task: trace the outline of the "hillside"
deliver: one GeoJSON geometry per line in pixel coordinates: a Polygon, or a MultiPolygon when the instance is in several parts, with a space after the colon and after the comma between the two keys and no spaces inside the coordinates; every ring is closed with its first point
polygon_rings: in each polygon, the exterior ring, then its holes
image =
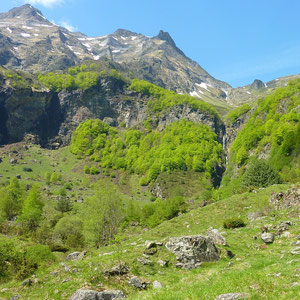
{"type": "Polygon", "coordinates": [[[78,32],[72,32],[49,21],[33,6],[25,4],[0,15],[0,299],[67,299],[71,300],[122,299],[197,299],[220,300],[243,299],[297,299],[300,292],[299,276],[300,234],[300,74],[275,79],[267,83],[257,80],[247,86],[234,88],[214,78],[197,63],[186,56],[167,32],[161,31],[153,37],[120,29],[106,36],[90,37],[78,32]]]}

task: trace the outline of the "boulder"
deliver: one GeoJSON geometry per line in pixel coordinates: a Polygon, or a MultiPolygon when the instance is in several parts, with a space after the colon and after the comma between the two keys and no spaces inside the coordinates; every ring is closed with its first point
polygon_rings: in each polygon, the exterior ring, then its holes
{"type": "Polygon", "coordinates": [[[167,267],[169,262],[168,260],[166,261],[162,260],[158,260],[158,264],[162,267],[167,267]]]}
{"type": "Polygon", "coordinates": [[[210,238],[199,235],[193,236],[187,236],[171,238],[166,245],[167,249],[176,255],[177,262],[177,267],[188,269],[196,268],[200,266],[202,262],[207,262],[218,261],[220,258],[220,253],[218,249],[214,243],[210,238]]]}
{"type": "Polygon", "coordinates": [[[163,287],[161,283],[158,281],[154,281],[153,284],[152,283],[154,289],[161,289],[163,287]]]}
{"type": "Polygon", "coordinates": [[[271,233],[269,233],[265,232],[261,234],[261,239],[266,243],[273,243],[274,239],[274,235],[271,233]]]}
{"type": "Polygon", "coordinates": [[[84,252],[79,253],[81,252],[74,252],[67,255],[66,260],[69,261],[76,261],[80,260],[86,255],[86,251],[82,251],[84,252]]]}
{"type": "Polygon", "coordinates": [[[284,194],[283,192],[277,193],[273,193],[271,197],[270,201],[275,207],[278,210],[286,208],[295,207],[300,207],[300,186],[297,186],[297,187],[289,189],[284,194]]]}
{"type": "Polygon", "coordinates": [[[145,248],[148,249],[152,248],[157,247],[157,246],[156,242],[152,241],[148,241],[148,239],[145,243],[145,248]]]}
{"type": "Polygon", "coordinates": [[[139,262],[143,265],[151,265],[152,263],[152,261],[145,258],[139,257],[137,259],[138,263],[139,262]]]}
{"type": "Polygon", "coordinates": [[[215,300],[230,300],[243,299],[247,299],[248,297],[248,295],[244,293],[230,293],[226,294],[223,294],[218,296],[215,300]]]}
{"type": "Polygon", "coordinates": [[[142,290],[147,288],[148,283],[142,280],[135,276],[133,276],[128,282],[128,284],[138,289],[142,290]]]}
{"type": "Polygon", "coordinates": [[[211,226],[208,231],[208,237],[212,239],[215,244],[223,245],[226,246],[227,244],[226,240],[225,239],[217,229],[213,229],[211,226]]]}
{"type": "Polygon", "coordinates": [[[105,276],[106,275],[113,276],[124,275],[128,273],[129,272],[129,268],[124,264],[120,264],[115,266],[109,270],[104,271],[105,276]]]}
{"type": "Polygon", "coordinates": [[[291,254],[296,255],[300,255],[300,247],[296,247],[291,250],[291,254]]]}
{"type": "Polygon", "coordinates": [[[87,290],[79,289],[68,299],[71,300],[105,300],[118,299],[125,298],[125,296],[123,292],[119,290],[108,290],[100,292],[92,290],[87,290]]]}

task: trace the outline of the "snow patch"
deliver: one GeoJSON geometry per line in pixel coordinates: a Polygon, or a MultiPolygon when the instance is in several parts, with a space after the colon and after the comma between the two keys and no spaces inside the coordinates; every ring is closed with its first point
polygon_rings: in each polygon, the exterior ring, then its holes
{"type": "Polygon", "coordinates": [[[132,36],[131,39],[134,40],[138,37],[136,36],[132,36]]]}
{"type": "Polygon", "coordinates": [[[31,30],[32,29],[34,28],[27,26],[23,25],[22,28],[31,30]]]}
{"type": "Polygon", "coordinates": [[[8,30],[11,35],[12,31],[9,27],[5,28],[8,30]]]}
{"type": "Polygon", "coordinates": [[[201,98],[201,96],[195,91],[191,92],[190,94],[192,97],[196,97],[201,98]]]}
{"type": "Polygon", "coordinates": [[[86,48],[91,49],[92,46],[88,43],[83,43],[83,44],[86,48]]]}
{"type": "Polygon", "coordinates": [[[100,55],[93,55],[94,60],[98,60],[100,57],[100,55]]]}
{"type": "Polygon", "coordinates": [[[21,33],[20,35],[23,37],[30,37],[31,35],[27,33],[21,33]]]}
{"type": "Polygon", "coordinates": [[[35,33],[34,36],[36,36],[36,37],[40,35],[35,33]]]}
{"type": "Polygon", "coordinates": [[[12,47],[15,48],[13,49],[17,51],[18,49],[18,47],[12,47]]]}
{"type": "Polygon", "coordinates": [[[74,54],[78,55],[82,55],[82,53],[74,51],[74,54]]]}
{"type": "Polygon", "coordinates": [[[247,94],[251,94],[251,92],[247,91],[247,94]]]}
{"type": "Polygon", "coordinates": [[[113,53],[118,53],[122,51],[119,50],[112,50],[113,53]]]}
{"type": "Polygon", "coordinates": [[[203,82],[199,84],[197,83],[194,84],[196,85],[207,90],[208,92],[208,87],[212,87],[212,86],[203,82]]]}
{"type": "Polygon", "coordinates": [[[264,82],[265,88],[268,88],[268,85],[265,83],[264,82]]]}

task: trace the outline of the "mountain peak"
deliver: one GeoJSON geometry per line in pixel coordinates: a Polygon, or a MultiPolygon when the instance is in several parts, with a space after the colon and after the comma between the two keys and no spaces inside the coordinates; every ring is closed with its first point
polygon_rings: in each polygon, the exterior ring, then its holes
{"type": "Polygon", "coordinates": [[[47,19],[43,16],[42,12],[31,5],[29,4],[25,4],[19,7],[16,7],[10,10],[6,13],[1,13],[0,15],[0,19],[5,19],[10,18],[8,19],[17,18],[31,19],[33,18],[38,20],[39,21],[44,21],[47,19]]]}
{"type": "Polygon", "coordinates": [[[166,32],[162,30],[161,29],[159,33],[155,38],[166,41],[167,42],[173,47],[176,48],[176,45],[174,41],[168,32],[166,32]]]}
{"type": "Polygon", "coordinates": [[[153,38],[165,41],[179,53],[184,56],[186,55],[176,46],[176,44],[169,33],[162,30],[160,30],[159,34],[157,36],[153,37],[153,38]]]}
{"type": "Polygon", "coordinates": [[[125,37],[129,36],[136,35],[136,33],[129,31],[131,30],[122,29],[118,29],[112,34],[114,35],[121,36],[125,36],[125,37]]]}

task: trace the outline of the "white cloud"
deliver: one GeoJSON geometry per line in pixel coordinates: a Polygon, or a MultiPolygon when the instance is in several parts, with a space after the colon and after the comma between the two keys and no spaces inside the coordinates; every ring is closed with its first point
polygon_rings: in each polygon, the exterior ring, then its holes
{"type": "Polygon", "coordinates": [[[59,25],[63,27],[72,32],[77,31],[77,28],[75,27],[71,24],[69,24],[71,23],[65,20],[63,20],[59,22],[59,25]]]}
{"type": "Polygon", "coordinates": [[[64,2],[64,0],[26,0],[23,2],[34,4],[32,5],[39,4],[47,7],[51,7],[51,6],[59,4],[64,2]]]}

